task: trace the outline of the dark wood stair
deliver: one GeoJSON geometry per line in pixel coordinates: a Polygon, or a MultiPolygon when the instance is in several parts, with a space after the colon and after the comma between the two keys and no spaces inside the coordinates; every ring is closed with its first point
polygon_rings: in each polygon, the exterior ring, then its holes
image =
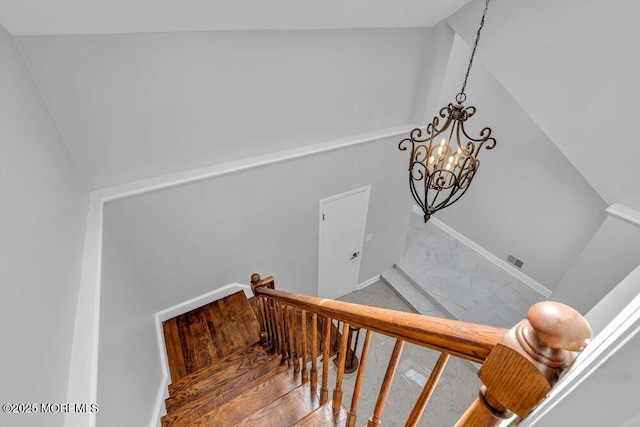
{"type": "Polygon", "coordinates": [[[312,425],[316,426],[345,425],[345,408],[334,416],[330,405],[320,403],[319,387],[312,388],[309,381],[302,381],[301,373],[294,370],[294,366],[279,354],[258,342],[260,337],[260,325],[256,317],[259,309],[254,299],[247,300],[242,291],[166,321],[163,326],[172,381],[169,387],[169,396],[165,402],[167,413],[162,420],[162,427],[191,426],[271,426],[312,425]]]}

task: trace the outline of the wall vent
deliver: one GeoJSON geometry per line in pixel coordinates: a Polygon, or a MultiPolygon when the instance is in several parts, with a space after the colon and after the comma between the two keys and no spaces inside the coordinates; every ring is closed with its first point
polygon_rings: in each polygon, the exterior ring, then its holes
{"type": "Polygon", "coordinates": [[[512,255],[508,255],[507,261],[517,267],[517,268],[521,269],[524,263],[520,260],[516,258],[512,255]]]}

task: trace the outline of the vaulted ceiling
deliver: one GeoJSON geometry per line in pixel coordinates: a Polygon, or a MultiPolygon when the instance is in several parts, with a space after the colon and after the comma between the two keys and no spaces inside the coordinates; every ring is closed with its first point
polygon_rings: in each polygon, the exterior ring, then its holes
{"type": "MultiPolygon", "coordinates": [[[[472,44],[484,0],[356,0],[348,1],[280,0],[261,1],[147,0],[0,0],[0,23],[16,38],[34,77],[72,153],[92,188],[96,188],[227,159],[214,145],[217,140],[233,146],[235,157],[364,132],[410,122],[412,105],[397,109],[389,107],[411,99],[420,73],[428,75],[433,46],[429,28],[444,19],[468,44],[472,44]],[[348,43],[347,56],[331,47],[348,43]],[[285,64],[288,73],[277,71],[277,64],[285,64]],[[281,141],[266,147],[264,140],[281,141]],[[326,38],[327,29],[339,31],[326,38]],[[381,29],[408,28],[402,32],[381,29]],[[377,62],[382,51],[388,58],[377,62]],[[260,127],[260,138],[253,132],[260,127]]],[[[640,114],[640,28],[634,21],[640,14],[640,2],[625,0],[493,0],[477,56],[608,204],[619,203],[640,211],[640,144],[632,123],[640,114]]]]}
{"type": "Polygon", "coordinates": [[[16,0],[1,0],[0,5],[1,24],[13,35],[94,34],[190,31],[243,30],[285,30],[432,27],[472,0],[240,0],[16,0]]]}

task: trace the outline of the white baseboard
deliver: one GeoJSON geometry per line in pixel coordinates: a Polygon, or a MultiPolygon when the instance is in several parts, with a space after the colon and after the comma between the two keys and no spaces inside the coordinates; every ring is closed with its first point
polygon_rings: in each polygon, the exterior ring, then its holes
{"type": "Polygon", "coordinates": [[[214,290],[158,312],[156,314],[160,321],[164,321],[185,313],[214,301],[230,295],[241,290],[245,292],[247,298],[253,297],[250,286],[236,283],[232,283],[214,290]]]}
{"type": "Polygon", "coordinates": [[[380,280],[380,275],[377,275],[361,283],[356,286],[356,290],[360,290],[376,282],[376,281],[380,280]]]}
{"type": "MultiPolygon", "coordinates": [[[[436,218],[432,217],[428,221],[459,241],[472,249],[505,271],[518,279],[547,298],[551,295],[552,291],[504,260],[495,255],[469,238],[444,223],[436,218]]],[[[413,211],[422,217],[423,211],[417,206],[413,204],[413,211]]]]}
{"type": "Polygon", "coordinates": [[[164,403],[166,398],[168,397],[168,385],[169,379],[167,375],[163,375],[157,394],[155,403],[149,427],[161,427],[161,417],[165,415],[166,411],[164,403]]]}

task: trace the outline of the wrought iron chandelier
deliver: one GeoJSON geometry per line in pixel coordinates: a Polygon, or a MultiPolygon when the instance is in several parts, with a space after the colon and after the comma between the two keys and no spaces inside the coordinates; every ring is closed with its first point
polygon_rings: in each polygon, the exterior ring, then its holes
{"type": "Polygon", "coordinates": [[[455,97],[456,104],[450,103],[441,109],[438,115],[427,125],[424,135],[421,128],[412,129],[410,136],[399,143],[399,149],[404,151],[411,147],[411,155],[409,161],[409,180],[412,196],[424,212],[424,221],[427,222],[432,214],[454,203],[462,197],[469,187],[480,165],[478,154],[483,147],[488,150],[495,148],[496,141],[491,135],[491,128],[485,127],[481,130],[478,138],[470,137],[463,124],[476,113],[476,108],[472,106],[466,107],[462,103],[466,101],[465,89],[488,8],[489,0],[487,0],[478,30],[461,91],[455,97]],[[444,123],[440,127],[440,119],[445,119],[444,123]]]}

